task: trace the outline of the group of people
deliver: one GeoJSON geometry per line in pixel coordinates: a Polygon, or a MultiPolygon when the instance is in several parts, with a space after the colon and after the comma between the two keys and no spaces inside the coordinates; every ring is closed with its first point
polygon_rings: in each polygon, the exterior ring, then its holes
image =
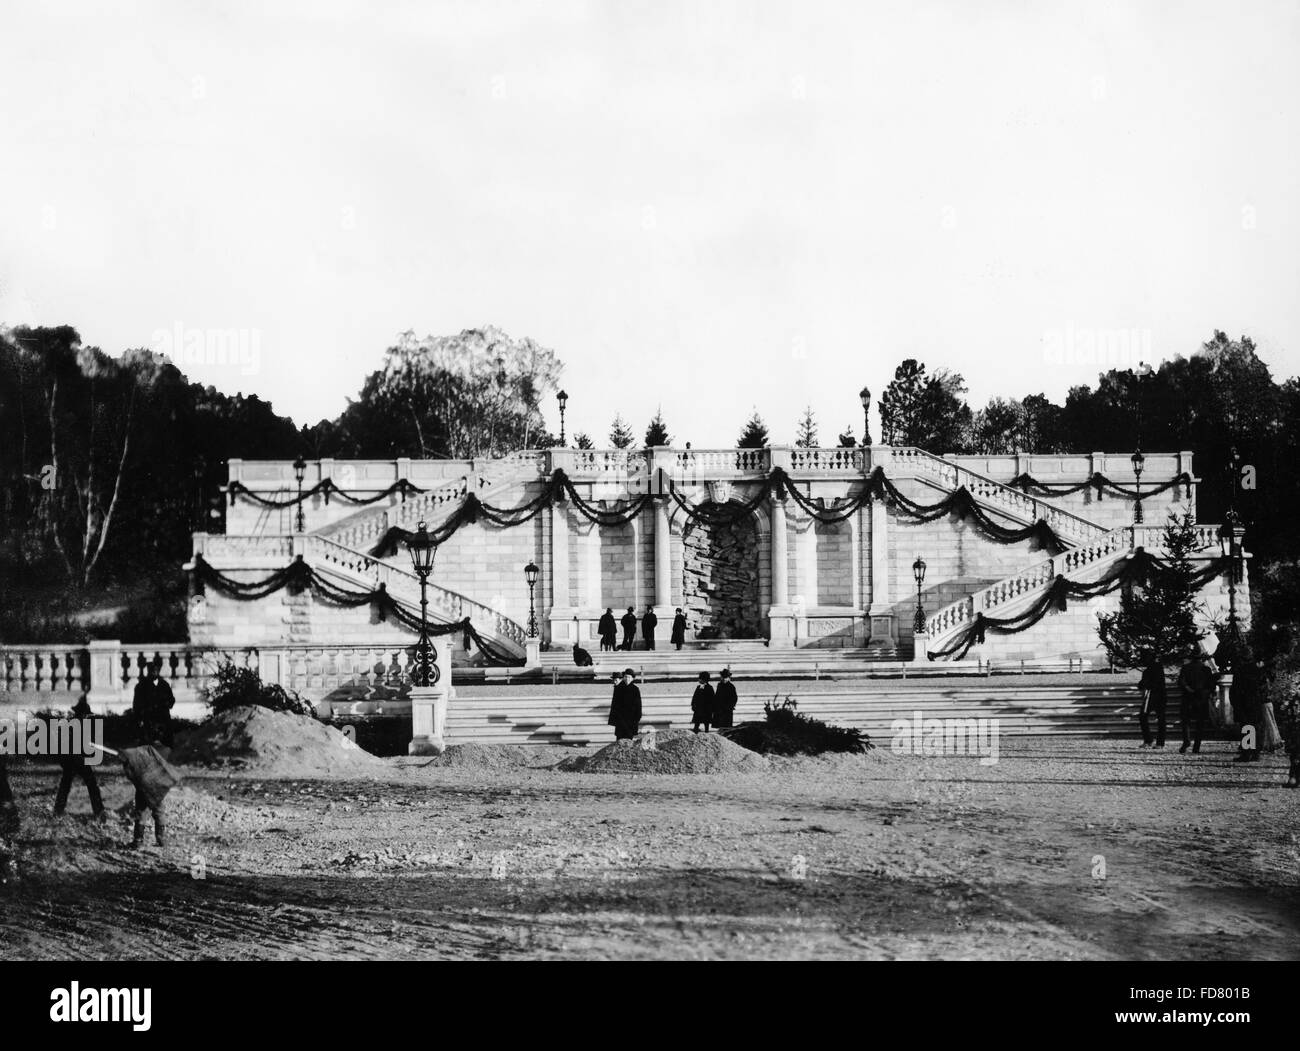
{"type": "MultiPolygon", "coordinates": [[[[155,659],[149,666],[145,677],[136,684],[132,705],[133,738],[136,745],[167,749],[173,744],[171,714],[175,702],[173,691],[161,674],[162,661],[155,659]]],[[[66,754],[59,757],[62,775],[55,797],[54,814],[59,817],[65,813],[72,788],[78,779],[85,784],[95,819],[104,819],[106,810],[93,765],[85,754],[66,754]]],[[[154,820],[156,844],[165,846],[165,823],[161,799],[154,798],[142,787],[137,784],[134,806],[134,828],[133,845],[139,848],[145,837],[144,813],[150,812],[154,820]]],[[[21,827],[21,820],[5,767],[4,755],[0,752],[0,835],[16,833],[21,827]]],[[[76,719],[92,718],[94,713],[84,692],[69,714],[76,719]]]]}
{"type": "MultiPolygon", "coordinates": [[[[1259,691],[1261,670],[1258,661],[1246,660],[1234,666],[1229,654],[1221,647],[1212,659],[1219,673],[1233,671],[1233,678],[1229,694],[1235,723],[1242,728],[1251,728],[1253,733],[1244,737],[1234,762],[1258,762],[1261,751],[1273,751],[1283,742],[1269,705],[1264,703],[1259,691]]],[[[1198,652],[1182,665],[1176,678],[1180,693],[1181,753],[1199,754],[1206,729],[1211,723],[1214,694],[1218,684],[1218,673],[1208,664],[1206,653],[1198,652]]],[[[1142,699],[1139,722],[1143,738],[1142,748],[1165,748],[1167,695],[1164,663],[1156,658],[1147,665],[1138,684],[1142,699]],[[1154,735],[1151,726],[1153,717],[1156,723],[1154,735]]]]}
{"type": "MultiPolygon", "coordinates": [[[[707,733],[712,729],[732,728],[738,697],[729,669],[722,669],[716,690],[711,684],[709,672],[701,672],[691,700],[691,715],[693,731],[698,734],[702,730],[707,733]]],[[[635,672],[629,667],[619,675],[614,686],[608,722],[614,729],[616,740],[631,739],[637,735],[642,716],[642,702],[639,688],[635,683],[635,672]]]]}
{"type": "MultiPolygon", "coordinates": [[[[633,650],[638,623],[635,607],[629,606],[620,621],[616,622],[612,607],[607,608],[597,624],[601,651],[633,650]],[[619,623],[623,633],[621,644],[617,638],[619,623]]],[[[647,606],[643,615],[639,619],[645,650],[656,650],[655,636],[658,622],[658,618],[652,606],[647,606]]],[[[670,643],[680,650],[684,644],[687,627],[687,618],[682,608],[677,607],[670,635],[670,643]]]]}

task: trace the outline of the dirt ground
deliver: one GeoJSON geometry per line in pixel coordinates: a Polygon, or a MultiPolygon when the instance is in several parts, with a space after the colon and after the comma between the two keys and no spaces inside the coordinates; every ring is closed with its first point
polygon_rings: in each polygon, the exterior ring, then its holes
{"type": "MultiPolygon", "coordinates": [[[[69,817],[51,817],[57,769],[17,762],[10,770],[27,824],[6,846],[0,895],[0,959],[592,958],[1297,959],[1300,950],[1300,791],[1286,790],[1283,758],[1233,765],[1231,744],[1211,742],[1201,756],[1139,750],[1131,741],[1004,738],[1000,761],[894,755],[886,742],[866,756],[778,761],[763,774],[693,776],[586,774],[535,767],[499,769],[440,767],[422,759],[391,760],[369,779],[284,781],[195,771],[175,797],[173,844],[132,852],[125,820],[92,823],[84,790],[77,785],[69,817]]],[[[129,800],[129,785],[109,770],[106,797],[113,808],[129,800]]],[[[532,748],[531,762],[552,764],[572,749],[532,748]]]]}

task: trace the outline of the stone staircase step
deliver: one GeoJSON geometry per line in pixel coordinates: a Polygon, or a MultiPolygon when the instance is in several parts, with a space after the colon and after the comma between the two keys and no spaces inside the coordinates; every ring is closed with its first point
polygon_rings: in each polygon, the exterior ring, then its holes
{"type": "MultiPolygon", "coordinates": [[[[1131,684],[1084,684],[1076,686],[982,686],[955,684],[949,690],[896,685],[878,689],[809,688],[796,692],[800,712],[838,725],[855,726],[870,734],[878,746],[887,748],[891,735],[890,724],[897,719],[913,720],[919,711],[924,719],[998,719],[998,733],[1006,735],[1039,734],[1074,736],[1136,736],[1139,698],[1131,684]]],[[[465,687],[449,708],[447,727],[448,742],[554,743],[602,745],[613,739],[605,721],[609,701],[607,690],[581,688],[548,697],[502,689],[465,687]]],[[[643,724],[664,728],[690,728],[689,687],[649,683],[641,688],[644,708],[643,724]]],[[[737,721],[762,719],[762,702],[771,698],[753,683],[741,683],[741,702],[736,714],[737,721]]]]}

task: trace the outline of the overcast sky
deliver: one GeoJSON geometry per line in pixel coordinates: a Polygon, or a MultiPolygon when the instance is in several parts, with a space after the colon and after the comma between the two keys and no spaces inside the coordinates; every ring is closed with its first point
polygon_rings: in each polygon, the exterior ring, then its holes
{"type": "Polygon", "coordinates": [[[209,331],[241,330],[247,349],[241,362],[180,362],[194,379],[261,395],[301,423],[337,414],[400,330],[444,334],[491,323],[554,349],[566,364],[570,428],[603,437],[617,408],[641,431],[660,402],[675,440],[730,446],[753,407],[786,442],[805,403],[816,411],[825,444],[848,422],[860,429],[859,387],[880,391],[904,356],[965,374],[972,403],[1095,382],[1094,337],[1125,366],[1193,351],[1218,328],[1251,335],[1278,378],[1300,371],[1300,7],[1295,2],[819,3],[808,0],[494,3],[169,3],[120,5],[6,4],[0,10],[0,322],[70,324],[111,354],[209,331]]]}

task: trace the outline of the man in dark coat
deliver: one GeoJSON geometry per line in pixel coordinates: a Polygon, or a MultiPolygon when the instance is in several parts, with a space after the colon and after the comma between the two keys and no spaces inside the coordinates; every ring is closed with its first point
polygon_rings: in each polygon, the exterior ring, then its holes
{"type": "Polygon", "coordinates": [[[1157,660],[1153,659],[1144,670],[1139,685],[1142,697],[1142,705],[1139,715],[1139,723],[1143,738],[1142,748],[1165,748],[1167,692],[1163,665],[1157,660]],[[1150,728],[1150,718],[1153,714],[1157,719],[1157,727],[1154,740],[1150,728]]]}
{"type": "Polygon", "coordinates": [[[713,723],[716,728],[731,728],[734,724],[734,713],[738,700],[736,688],[732,682],[729,669],[723,669],[720,674],[720,681],[716,689],[714,714],[713,723]]]}
{"type": "Polygon", "coordinates": [[[608,722],[614,728],[616,740],[630,739],[636,736],[642,713],[642,703],[639,689],[634,682],[634,671],[629,668],[623,672],[618,683],[614,687],[608,722]]]}
{"type": "Polygon", "coordinates": [[[702,724],[707,735],[713,718],[716,701],[715,692],[709,682],[709,672],[700,672],[698,677],[699,681],[694,691],[691,702],[693,732],[698,734],[702,724]]]}
{"type": "Polygon", "coordinates": [[[607,608],[604,614],[599,620],[598,631],[600,638],[600,650],[605,651],[613,651],[616,647],[617,626],[611,608],[607,608]]]}
{"type": "Polygon", "coordinates": [[[630,651],[633,647],[636,627],[636,618],[633,607],[629,607],[625,615],[622,617],[620,622],[623,629],[623,637],[621,649],[630,651]]]}
{"type": "MultiPolygon", "coordinates": [[[[84,782],[90,799],[93,815],[97,818],[102,818],[106,813],[93,766],[88,763],[86,754],[68,754],[60,756],[63,773],[55,798],[54,815],[59,816],[65,813],[70,792],[74,782],[78,777],[84,782]]],[[[84,693],[72,710],[72,717],[88,722],[94,714],[84,693]]]]}
{"type": "Polygon", "coordinates": [[[142,744],[170,746],[172,742],[171,711],[175,703],[174,695],[168,683],[161,678],[162,659],[156,658],[149,664],[147,677],[138,682],[134,691],[132,709],[139,731],[142,744]]]}
{"type": "Polygon", "coordinates": [[[1182,693],[1180,707],[1180,719],[1182,726],[1183,742],[1179,753],[1186,753],[1190,745],[1194,754],[1199,753],[1206,722],[1209,717],[1211,696],[1215,683],[1214,675],[1204,662],[1201,653],[1196,653],[1181,669],[1178,680],[1182,693]],[[1190,731],[1192,722],[1195,724],[1194,741],[1190,731]]]}
{"type": "Polygon", "coordinates": [[[687,626],[687,622],[683,610],[679,606],[676,610],[671,632],[670,640],[677,650],[681,650],[685,640],[685,634],[687,626]]]}
{"type": "Polygon", "coordinates": [[[642,632],[647,650],[655,650],[655,629],[657,625],[657,617],[654,612],[652,607],[648,606],[642,620],[642,632]]]}

